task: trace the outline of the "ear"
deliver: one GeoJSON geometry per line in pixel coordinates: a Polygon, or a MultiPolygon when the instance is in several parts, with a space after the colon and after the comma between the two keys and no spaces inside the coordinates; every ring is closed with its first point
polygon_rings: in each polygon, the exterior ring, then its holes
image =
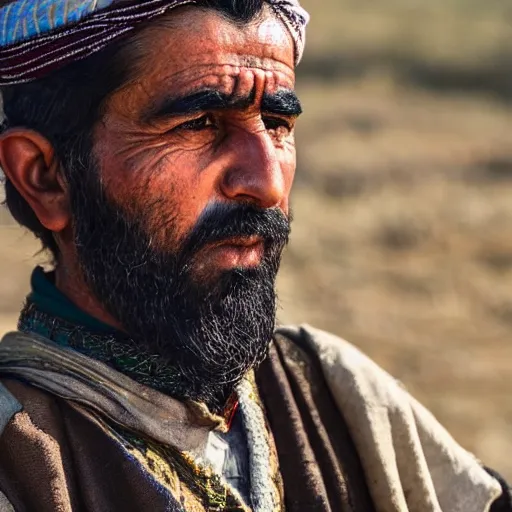
{"type": "Polygon", "coordinates": [[[16,128],[7,131],[0,136],[0,165],[6,176],[30,206],[43,226],[53,232],[57,233],[62,231],[71,224],[71,218],[66,184],[60,172],[60,166],[55,156],[54,149],[48,140],[38,133],[31,130],[20,128],[16,128]]]}

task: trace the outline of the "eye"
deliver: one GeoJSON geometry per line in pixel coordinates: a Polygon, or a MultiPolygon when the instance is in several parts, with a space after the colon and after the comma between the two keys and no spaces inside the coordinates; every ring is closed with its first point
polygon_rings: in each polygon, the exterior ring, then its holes
{"type": "Polygon", "coordinates": [[[199,118],[188,121],[181,124],[176,127],[177,130],[181,130],[200,131],[211,128],[216,128],[214,117],[208,114],[203,116],[199,118]]]}
{"type": "Polygon", "coordinates": [[[266,116],[268,117],[263,117],[263,121],[267,130],[272,130],[285,129],[289,133],[292,129],[292,124],[284,118],[276,117],[270,117],[266,116]]]}

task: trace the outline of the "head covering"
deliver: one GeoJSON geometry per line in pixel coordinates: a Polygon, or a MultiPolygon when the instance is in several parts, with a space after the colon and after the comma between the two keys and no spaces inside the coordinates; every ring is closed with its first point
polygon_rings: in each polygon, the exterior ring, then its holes
{"type": "MultiPolygon", "coordinates": [[[[201,5],[201,0],[0,0],[0,86],[11,85],[32,81],[71,62],[84,58],[106,47],[113,41],[132,32],[140,23],[163,14],[171,9],[188,4],[201,5]]],[[[305,40],[305,29],[310,17],[300,5],[298,0],[265,0],[289,30],[295,42],[297,64],[303,55],[305,40]]]]}

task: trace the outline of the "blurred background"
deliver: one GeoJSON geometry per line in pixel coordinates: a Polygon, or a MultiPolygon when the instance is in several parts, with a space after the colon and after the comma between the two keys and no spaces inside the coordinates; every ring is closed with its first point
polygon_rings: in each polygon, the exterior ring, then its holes
{"type": "MultiPolygon", "coordinates": [[[[307,53],[298,73],[298,88],[306,111],[298,129],[299,166],[294,194],[295,229],[279,281],[280,322],[310,323],[349,339],[400,380],[421,400],[465,447],[512,481],[512,166],[512,2],[504,0],[302,0],[312,15],[307,53]]],[[[2,268],[0,275],[0,330],[12,329],[25,294],[38,246],[31,237],[12,225],[6,213],[2,211],[0,237],[2,268]]]]}

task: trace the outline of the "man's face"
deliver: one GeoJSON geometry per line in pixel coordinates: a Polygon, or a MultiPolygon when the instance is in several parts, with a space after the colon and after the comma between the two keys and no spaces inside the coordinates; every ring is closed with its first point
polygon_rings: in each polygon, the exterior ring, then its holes
{"type": "MultiPolygon", "coordinates": [[[[293,130],[299,106],[294,94],[294,47],[291,37],[276,17],[268,14],[261,20],[244,26],[236,26],[213,11],[186,8],[147,28],[136,41],[139,49],[137,79],[112,97],[108,103],[105,117],[95,134],[95,151],[108,197],[129,213],[138,214],[140,205],[152,202],[157,205],[146,220],[156,247],[162,250],[177,250],[180,241],[193,229],[202,214],[213,205],[227,203],[248,203],[264,209],[276,208],[288,217],[289,197],[296,165],[293,130]],[[161,222],[162,217],[173,218],[175,239],[170,239],[161,222]]],[[[196,278],[210,278],[234,267],[254,267],[260,264],[262,256],[262,241],[253,237],[206,248],[195,259],[193,272],[196,278]]]]}
{"type": "Polygon", "coordinates": [[[177,394],[220,405],[226,394],[247,370],[262,360],[273,333],[275,317],[275,279],[283,250],[289,236],[289,196],[295,169],[294,125],[301,108],[294,94],[294,45],[287,31],[274,16],[265,14],[259,21],[238,27],[213,11],[185,8],[147,27],[131,44],[136,66],[133,80],[107,100],[104,117],[95,130],[91,170],[70,186],[78,260],[86,281],[98,299],[132,337],[142,342],[150,353],[161,355],[176,371],[172,377],[177,394]]]}

